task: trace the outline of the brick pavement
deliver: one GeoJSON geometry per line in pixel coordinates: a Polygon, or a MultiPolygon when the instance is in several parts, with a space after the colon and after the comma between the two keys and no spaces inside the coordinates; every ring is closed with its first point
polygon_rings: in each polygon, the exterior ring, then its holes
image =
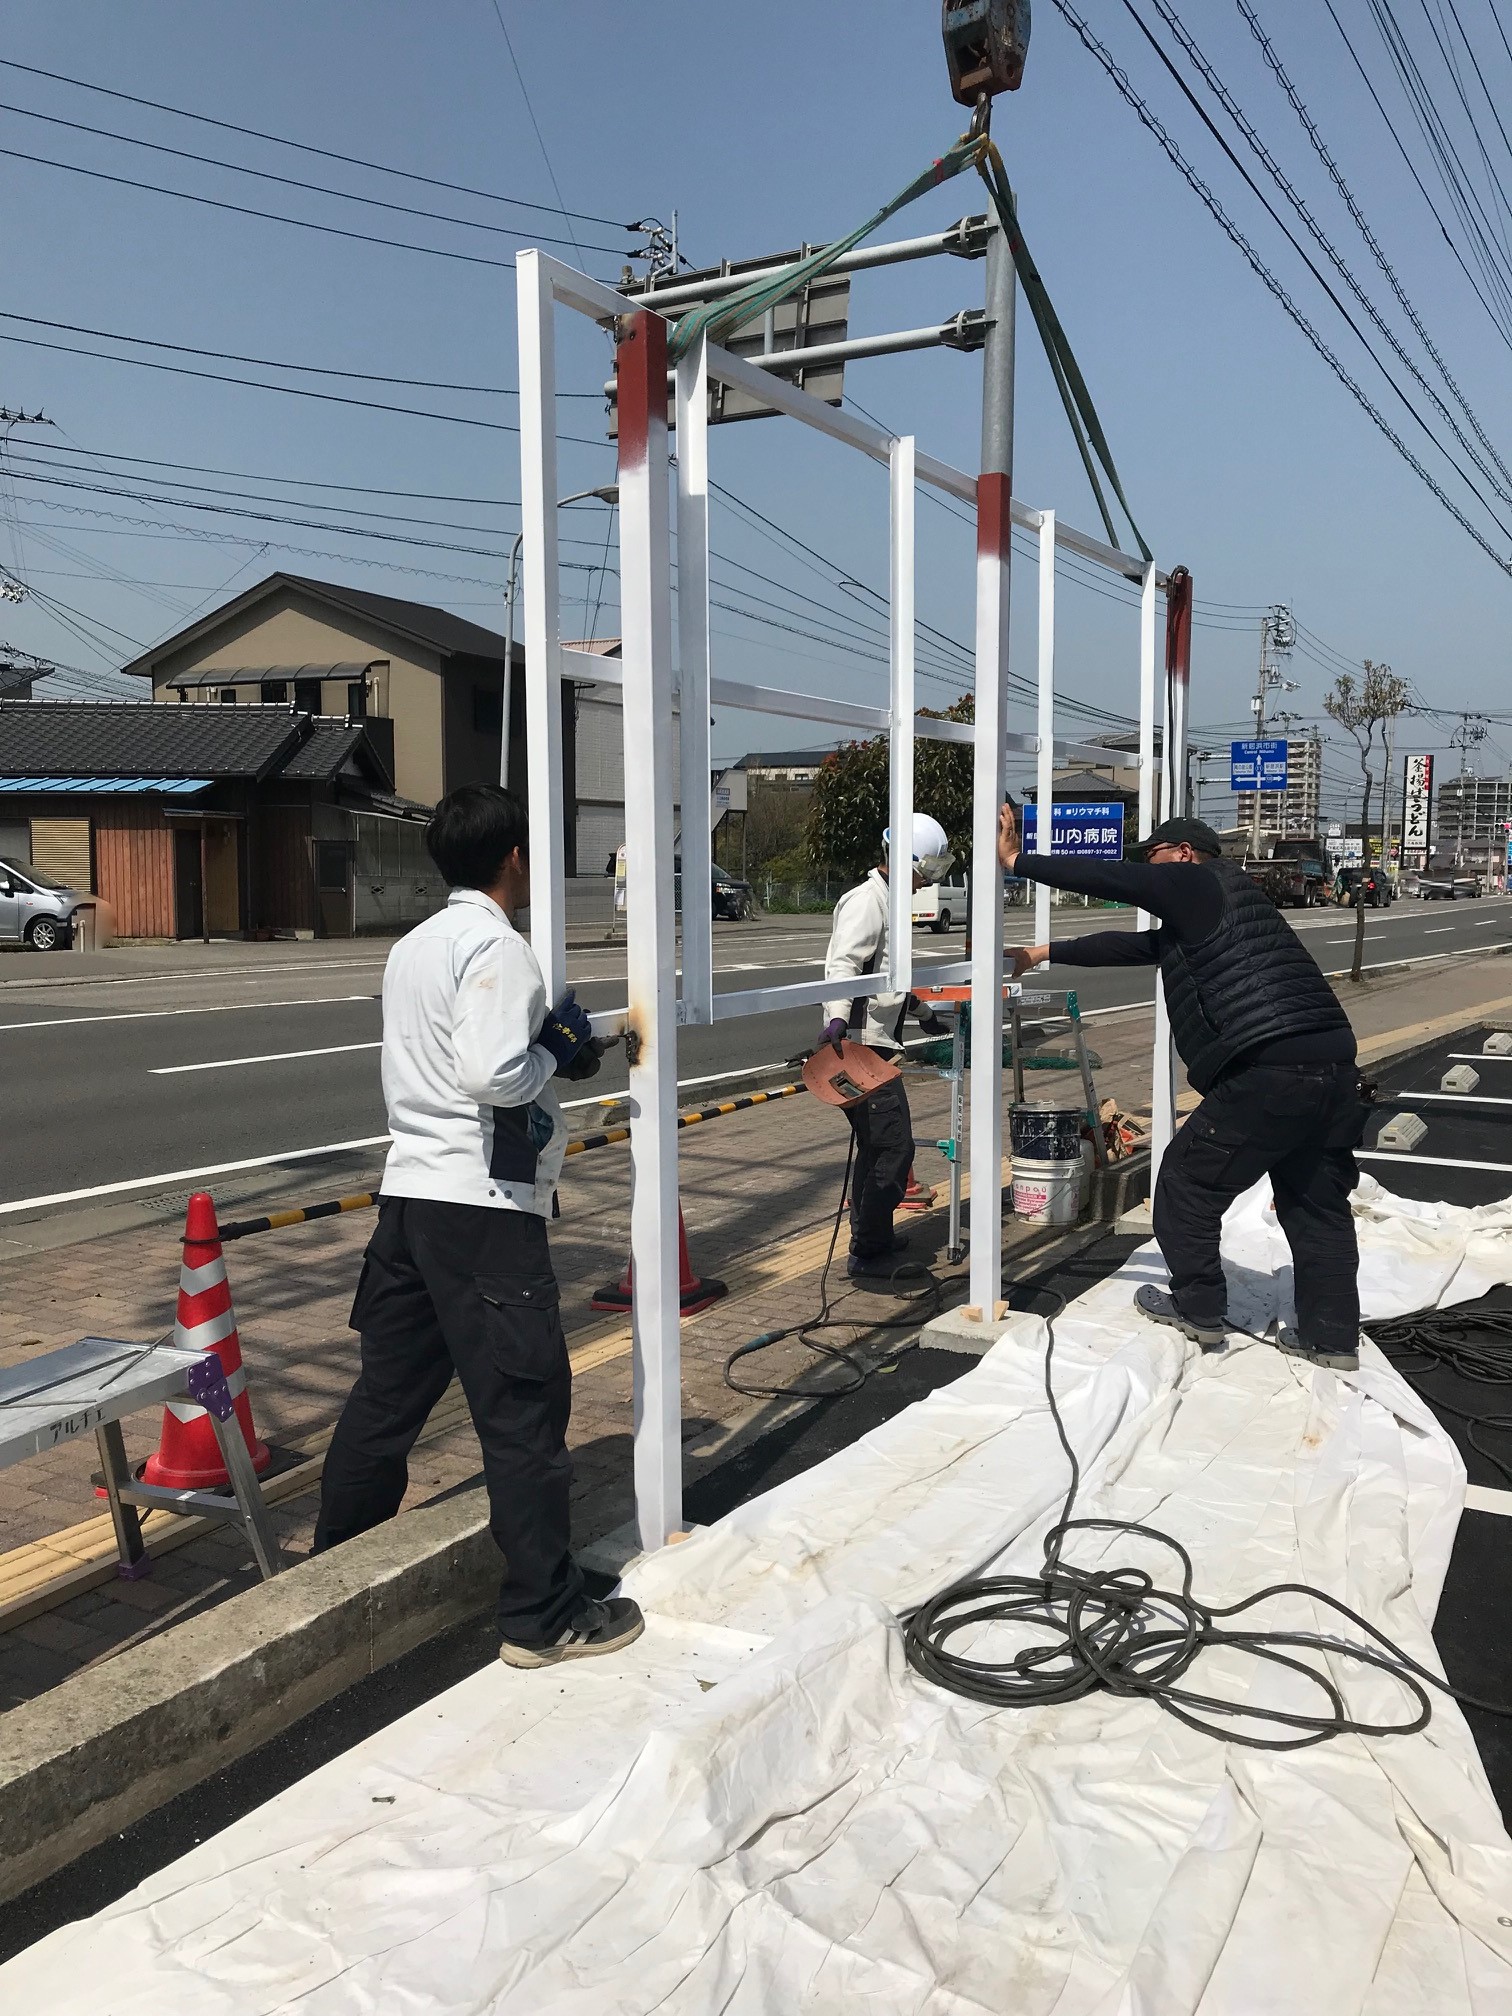
{"type": "MultiPolygon", "coordinates": [[[[329,1429],[355,1373],[357,1342],[345,1323],[371,1216],[361,1213],[241,1242],[226,1250],[258,1427],[268,1441],[283,1446],[329,1429]]],[[[781,1247],[827,1222],[843,1168],[846,1136],[838,1115],[801,1098],[724,1119],[681,1136],[682,1190],[695,1265],[716,1275],[757,1248],[781,1247]]],[[[172,1229],[159,1225],[61,1250],[0,1261],[0,1364],[8,1365],[88,1332],[153,1337],[172,1327],[179,1255],[172,1229]]],[[[0,1634],[0,1710],[134,1640],[248,1586],[254,1574],[238,1536],[214,1532],[161,1557],[150,1581],[107,1584],[0,1634]]],[[[586,1322],[592,1289],[622,1269],[628,1238],[628,1150],[618,1146],[568,1163],[553,1243],[570,1341],[586,1322]]],[[[818,1308],[818,1270],[712,1308],[683,1326],[684,1410],[689,1451],[754,1410],[722,1381],[723,1360],[738,1342],[818,1308]]],[[[621,1356],[576,1377],[572,1435],[579,1544],[619,1523],[628,1513],[632,1365],[621,1356]]],[[[1348,1006],[1362,1037],[1498,1000],[1512,991],[1512,967],[1488,959],[1382,979],[1348,995],[1348,1006]]],[[[0,1473],[0,1553],[16,1548],[98,1513],[89,1482],[96,1454],[90,1440],[0,1473]]],[[[1137,1012],[1088,1025],[1104,1064],[1098,1087],[1137,1111],[1147,1095],[1150,1016],[1137,1012]]],[[[465,1421],[416,1449],[406,1507],[479,1481],[477,1442],[465,1421]]],[[[316,1502],[309,1491],[273,1511],[280,1542],[292,1559],[308,1552],[316,1502]]],[[[945,1087],[935,1078],[915,1075],[910,1086],[919,1137],[931,1137],[947,1126],[945,1087]]],[[[800,1344],[789,1342],[763,1359],[759,1377],[780,1385],[814,1365],[800,1344]]],[[[156,1445],[156,1415],[125,1423],[128,1455],[138,1461],[156,1445]]],[[[924,1258],[944,1247],[942,1211],[917,1228],[924,1258]]],[[[920,1180],[944,1182],[941,1158],[921,1150],[920,1180]]],[[[852,1305],[860,1314],[894,1314],[894,1306],[869,1296],[852,1305]]]]}

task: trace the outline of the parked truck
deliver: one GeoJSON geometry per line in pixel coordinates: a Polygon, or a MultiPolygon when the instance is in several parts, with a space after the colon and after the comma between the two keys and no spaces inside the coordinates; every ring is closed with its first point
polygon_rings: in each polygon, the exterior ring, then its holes
{"type": "Polygon", "coordinates": [[[1312,907],[1326,902],[1331,892],[1331,876],[1325,848],[1321,841],[1309,838],[1285,838],[1276,841],[1268,858],[1245,858],[1243,868],[1278,907],[1312,907]]]}

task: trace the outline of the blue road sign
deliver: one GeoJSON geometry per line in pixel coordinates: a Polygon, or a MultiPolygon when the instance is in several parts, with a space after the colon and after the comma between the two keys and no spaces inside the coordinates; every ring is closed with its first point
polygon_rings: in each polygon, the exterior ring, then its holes
{"type": "Polygon", "coordinates": [[[1231,742],[1231,791],[1284,791],[1288,788],[1287,741],[1283,738],[1250,738],[1231,742]]]}
{"type": "MultiPolygon", "coordinates": [[[[1124,849],[1124,807],[1121,802],[1106,803],[1054,803],[1052,807],[1051,850],[1053,855],[1073,855],[1116,860],[1122,858],[1124,849]]],[[[1024,851],[1036,852],[1037,806],[1032,803],[1025,803],[1022,816],[1024,851]]]]}

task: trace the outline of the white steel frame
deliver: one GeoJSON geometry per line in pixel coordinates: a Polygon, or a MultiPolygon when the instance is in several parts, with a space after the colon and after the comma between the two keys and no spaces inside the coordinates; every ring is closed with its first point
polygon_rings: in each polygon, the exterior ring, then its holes
{"type": "MultiPolygon", "coordinates": [[[[623,680],[626,808],[627,1007],[593,1016],[595,1032],[630,1034],[635,1489],[641,1545],[655,1548],[681,1526],[680,1343],[675,1027],[821,1003],[834,984],[823,981],[715,992],[708,905],[684,903],[681,992],[675,948],[673,797],[680,797],[684,888],[706,889],[711,874],[709,720],[711,702],[890,736],[890,830],[907,834],[913,813],[913,748],[920,736],[974,746],[974,885],[981,895],[971,958],[930,968],[931,985],[971,983],[979,1039],[973,1076],[971,1297],[989,1321],[996,1314],[1001,1278],[1001,1108],[1002,932],[995,836],[1007,752],[1036,754],[1041,807],[1037,847],[1049,850],[1052,770],[1057,760],[1107,763],[1108,749],[1054,738],[1054,567],[1056,551],[1071,552],[1141,587],[1138,768],[1140,834],[1152,826],[1160,770],[1162,810],[1174,808],[1185,772],[1184,688],[1179,741],[1166,731],[1168,766],[1156,763],[1156,595],[1166,578],[1150,565],[1015,501],[1011,522],[1039,534],[1038,732],[980,735],[980,724],[1005,721],[1007,553],[979,557],[974,724],[921,717],[917,710],[914,667],[914,513],[916,484],[926,483],[976,509],[978,479],[704,340],[678,363],[675,376],[678,673],[672,669],[672,594],[665,396],[665,324],[648,309],[534,249],[518,255],[522,503],[533,945],[552,1001],[566,988],[560,680],[572,672],[560,636],[554,319],[558,305],[619,329],[621,665],[594,657],[591,677],[623,680]],[[889,702],[884,708],[718,677],[711,672],[708,583],[708,384],[712,380],[746,391],[791,418],[887,467],[890,493],[889,702]],[[671,759],[674,694],[679,698],[680,788],[674,792],[671,759]],[[639,386],[643,439],[625,424],[637,390],[639,386]]],[[[912,983],[911,885],[901,875],[891,880],[887,969],[846,982],[849,994],[908,992],[912,983]]],[[[1167,1029],[1156,1043],[1154,1090],[1156,1139],[1170,1138],[1174,1086],[1167,1029]]],[[[1048,937],[1048,892],[1039,891],[1036,932],[1048,937]]]]}

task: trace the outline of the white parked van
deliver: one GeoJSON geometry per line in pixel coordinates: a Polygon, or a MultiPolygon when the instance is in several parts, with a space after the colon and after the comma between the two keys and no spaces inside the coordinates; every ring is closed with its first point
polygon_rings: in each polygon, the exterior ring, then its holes
{"type": "Polygon", "coordinates": [[[937,933],[947,932],[955,922],[965,926],[968,913],[966,883],[962,880],[929,885],[915,892],[912,903],[912,917],[915,925],[926,924],[937,933]]]}

